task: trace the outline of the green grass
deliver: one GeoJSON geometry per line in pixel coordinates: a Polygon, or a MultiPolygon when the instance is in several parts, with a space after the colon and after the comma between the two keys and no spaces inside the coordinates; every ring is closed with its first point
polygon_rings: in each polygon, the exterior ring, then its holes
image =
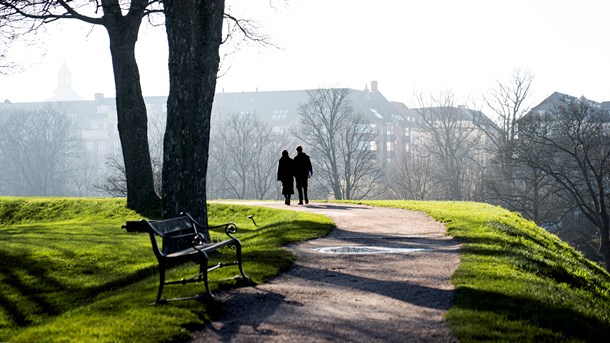
{"type": "MultiPolygon", "coordinates": [[[[148,234],[128,234],[120,226],[127,220],[140,219],[139,215],[126,209],[124,199],[28,198],[0,197],[0,341],[21,342],[153,342],[186,339],[193,328],[202,327],[206,320],[220,311],[222,304],[189,301],[163,306],[149,306],[155,299],[158,284],[157,263],[152,253],[148,234]]],[[[292,265],[294,256],[281,246],[291,243],[323,236],[329,232],[333,224],[328,218],[311,214],[234,205],[209,205],[210,225],[231,221],[236,222],[240,229],[236,235],[244,245],[243,254],[245,271],[257,283],[264,282],[292,265]],[[254,226],[247,215],[253,215],[259,227],[254,226]]],[[[212,291],[235,286],[230,282],[214,282],[238,274],[237,268],[227,267],[210,273],[212,291]]],[[[202,292],[202,284],[166,286],[163,297],[186,296],[202,292]]],[[[178,278],[194,274],[198,268],[193,263],[173,268],[168,277],[178,278]]],[[[212,233],[212,238],[221,239],[220,233],[212,233]]],[[[211,258],[218,259],[221,252],[211,258]]]]}
{"type": "MultiPolygon", "coordinates": [[[[158,279],[155,261],[147,234],[128,234],[119,227],[127,220],[141,218],[137,214],[126,209],[123,199],[25,198],[0,197],[0,341],[21,342],[90,342],[155,342],[188,339],[193,328],[202,328],[205,322],[222,310],[222,304],[189,301],[160,306],[150,306],[156,295],[158,279]]],[[[422,211],[445,223],[449,233],[462,244],[460,264],[452,280],[456,288],[455,303],[446,315],[452,330],[461,342],[497,341],[514,342],[560,341],[589,342],[605,342],[610,336],[610,275],[557,238],[516,214],[497,207],[479,203],[451,202],[371,201],[361,203],[422,211]]],[[[326,235],[333,224],[328,218],[304,213],[245,206],[216,204],[209,206],[210,224],[235,221],[241,229],[236,236],[244,243],[244,268],[257,284],[264,282],[292,265],[294,258],[282,245],[326,235]],[[259,227],[254,226],[247,215],[253,215],[259,227]]],[[[213,281],[237,275],[237,270],[229,267],[214,271],[211,276],[213,290],[236,286],[230,282],[213,281]]],[[[167,286],[163,296],[184,296],[203,292],[201,283],[184,286],[167,286]]],[[[194,273],[196,265],[188,264],[174,269],[169,276],[180,277],[194,273]]]]}
{"type": "Polygon", "coordinates": [[[456,292],[454,304],[447,314],[447,319],[453,332],[461,342],[478,342],[482,341],[509,342],[567,341],[582,342],[608,342],[610,335],[610,275],[598,265],[588,260],[564,242],[517,214],[487,204],[460,202],[372,201],[360,201],[365,204],[423,211],[438,221],[445,223],[449,233],[462,244],[460,264],[452,279],[456,292]]]}

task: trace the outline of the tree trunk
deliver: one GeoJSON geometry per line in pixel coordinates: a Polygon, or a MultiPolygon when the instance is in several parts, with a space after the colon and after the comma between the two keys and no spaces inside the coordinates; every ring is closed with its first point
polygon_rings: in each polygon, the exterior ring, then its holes
{"type": "Polygon", "coordinates": [[[187,211],[203,224],[207,224],[206,193],[206,179],[209,145],[210,119],[215,90],[217,73],[220,59],[218,50],[221,43],[224,6],[224,0],[202,0],[180,1],[164,0],[166,27],[169,51],[169,71],[170,87],[167,105],[167,124],[164,139],[164,155],[162,185],[162,205],[164,217],[172,217],[183,211],[187,211]]]}
{"type": "Polygon", "coordinates": [[[105,17],[105,24],[109,37],[115,83],[118,130],[123,154],[127,186],[127,207],[137,211],[148,211],[158,209],[160,200],[154,189],[154,183],[148,142],[147,125],[147,112],[141,89],[139,71],[135,56],[135,46],[142,17],[118,17],[110,15],[105,17]]]}
{"type": "Polygon", "coordinates": [[[604,224],[598,226],[598,231],[600,234],[600,244],[599,251],[603,258],[605,263],[605,267],[606,271],[610,272],[610,231],[608,226],[605,222],[604,224]]]}

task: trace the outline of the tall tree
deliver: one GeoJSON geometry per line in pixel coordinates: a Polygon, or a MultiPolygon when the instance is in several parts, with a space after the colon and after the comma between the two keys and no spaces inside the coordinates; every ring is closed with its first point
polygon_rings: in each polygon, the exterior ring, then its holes
{"type": "Polygon", "coordinates": [[[206,194],[206,182],[208,158],[211,111],[215,92],[217,74],[220,60],[219,49],[222,39],[224,0],[203,0],[181,1],[164,0],[165,20],[169,51],[169,71],[170,87],[167,105],[167,124],[164,139],[164,155],[162,183],[163,217],[171,217],[188,210],[199,222],[207,223],[206,194]]]}
{"type": "Polygon", "coordinates": [[[560,187],[564,198],[570,200],[572,205],[580,211],[598,230],[600,242],[599,250],[606,264],[606,270],[610,271],[610,200],[607,186],[610,179],[610,126],[610,113],[602,110],[595,104],[584,98],[579,99],[565,97],[563,102],[547,113],[533,113],[524,118],[519,125],[519,140],[523,142],[523,148],[519,152],[519,158],[529,165],[542,171],[555,180],[560,187]]]}
{"type": "Polygon", "coordinates": [[[481,151],[482,134],[474,124],[475,120],[482,120],[486,117],[472,114],[478,113],[455,105],[452,92],[445,92],[435,96],[430,96],[429,101],[419,94],[418,99],[420,107],[414,110],[418,114],[417,121],[418,128],[414,139],[422,142],[418,146],[427,146],[426,150],[438,163],[439,182],[443,185],[447,198],[453,200],[464,200],[471,199],[474,192],[474,187],[480,176],[477,166],[481,161],[482,156],[481,151]]]}
{"type": "MultiPolygon", "coordinates": [[[[148,138],[152,164],[155,189],[156,194],[161,194],[161,183],[163,156],[163,138],[165,131],[165,116],[153,111],[148,113],[148,138]]],[[[106,167],[105,170],[107,174],[102,176],[99,182],[94,186],[99,192],[115,197],[127,197],[127,183],[122,153],[118,152],[107,156],[105,163],[106,167]]]]}
{"type": "Polygon", "coordinates": [[[0,114],[0,191],[4,194],[32,196],[37,195],[47,196],[60,195],[70,195],[74,193],[71,183],[80,173],[79,167],[83,164],[77,163],[84,155],[83,143],[78,136],[73,119],[57,109],[51,107],[38,110],[18,110],[0,114]]]}
{"type": "Polygon", "coordinates": [[[512,210],[519,211],[524,217],[533,220],[542,225],[547,225],[562,217],[557,214],[558,205],[554,183],[550,177],[539,170],[515,160],[515,153],[518,130],[518,121],[530,111],[528,104],[533,81],[533,75],[527,71],[515,69],[506,80],[498,81],[495,87],[484,96],[484,102],[498,120],[498,126],[488,127],[480,127],[491,143],[487,148],[493,157],[490,162],[489,169],[483,180],[485,201],[501,205],[512,210]]]}
{"type": "Polygon", "coordinates": [[[35,30],[41,26],[59,20],[68,19],[79,20],[90,24],[103,26],[108,34],[115,82],[118,129],[123,153],[127,187],[127,207],[140,211],[155,208],[159,203],[159,199],[154,190],[154,183],[147,137],[147,121],[146,108],[141,89],[139,70],[135,56],[135,48],[142,19],[149,14],[161,12],[160,0],[107,0],[95,1],[83,0],[79,1],[61,0],[0,0],[0,18],[14,26],[25,21],[31,22],[28,30],[35,30]]]}
{"type": "Polygon", "coordinates": [[[350,98],[351,90],[344,88],[328,88],[308,91],[309,99],[306,103],[300,105],[298,109],[300,117],[298,126],[293,132],[295,136],[303,142],[306,149],[310,149],[314,168],[314,173],[321,176],[316,181],[337,199],[361,199],[368,196],[375,190],[377,182],[381,180],[381,173],[377,167],[374,153],[370,149],[370,145],[375,139],[375,134],[372,130],[370,124],[362,113],[354,113],[350,98]]]}
{"type": "Polygon", "coordinates": [[[490,90],[484,97],[484,101],[487,106],[493,113],[498,118],[499,124],[495,131],[485,131],[493,144],[496,151],[509,155],[505,160],[510,160],[511,153],[510,148],[514,143],[517,137],[518,122],[523,116],[529,112],[529,108],[528,103],[532,84],[534,76],[530,72],[518,69],[513,71],[508,80],[504,81],[497,81],[496,87],[490,90]]]}
{"type": "Polygon", "coordinates": [[[398,151],[397,157],[390,167],[390,183],[389,187],[400,199],[429,200],[436,190],[435,164],[426,151],[427,149],[422,146],[415,146],[412,144],[408,150],[404,147],[398,151]]]}
{"type": "Polygon", "coordinates": [[[225,197],[241,199],[253,198],[258,199],[267,199],[273,191],[276,178],[275,169],[281,147],[286,146],[287,139],[281,134],[274,133],[270,124],[263,121],[254,114],[233,114],[221,121],[212,123],[216,126],[212,129],[212,139],[214,143],[210,145],[210,157],[208,175],[208,180],[214,183],[213,189],[208,190],[208,194],[217,197],[225,197]]]}

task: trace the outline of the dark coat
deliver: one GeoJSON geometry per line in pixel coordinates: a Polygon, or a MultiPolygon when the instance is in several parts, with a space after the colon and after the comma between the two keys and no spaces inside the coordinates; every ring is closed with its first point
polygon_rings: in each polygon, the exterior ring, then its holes
{"type": "Polygon", "coordinates": [[[294,163],[295,177],[303,179],[303,178],[307,178],[313,175],[312,166],[309,156],[303,152],[297,154],[294,158],[294,163]]]}
{"type": "Polygon", "coordinates": [[[278,181],[281,181],[282,185],[282,194],[294,194],[294,161],[289,157],[281,157],[278,163],[277,178],[278,181]]]}

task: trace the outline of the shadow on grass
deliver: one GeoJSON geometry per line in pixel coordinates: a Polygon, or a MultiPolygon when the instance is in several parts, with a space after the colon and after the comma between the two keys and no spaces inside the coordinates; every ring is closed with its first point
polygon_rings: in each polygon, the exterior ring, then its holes
{"type": "Polygon", "coordinates": [[[274,248],[311,239],[323,237],[330,232],[333,226],[329,224],[321,224],[305,220],[295,220],[288,224],[284,222],[276,222],[264,225],[260,224],[259,228],[252,230],[245,230],[241,231],[236,235],[244,245],[253,244],[259,246],[266,245],[274,248]]]}
{"type": "Polygon", "coordinates": [[[103,292],[119,288],[136,282],[157,273],[157,267],[153,266],[140,269],[136,271],[107,281],[98,285],[87,287],[79,287],[59,280],[50,274],[66,268],[66,264],[46,260],[42,260],[34,258],[23,251],[16,250],[9,252],[0,250],[0,280],[2,280],[2,290],[0,290],[0,312],[6,313],[8,326],[24,327],[36,321],[35,317],[42,318],[53,316],[69,310],[75,307],[86,303],[103,292]]]}
{"type": "Polygon", "coordinates": [[[552,305],[524,297],[506,295],[501,293],[478,290],[467,287],[459,287],[456,291],[455,302],[454,306],[458,309],[473,310],[479,312],[490,312],[512,321],[528,323],[535,327],[545,328],[562,334],[566,338],[589,342],[601,342],[606,341],[610,335],[610,324],[570,309],[552,305]]]}
{"type": "Polygon", "coordinates": [[[497,258],[518,270],[549,278],[558,283],[564,283],[573,287],[596,293],[600,296],[608,298],[608,294],[601,291],[607,288],[610,278],[601,273],[597,273],[591,270],[590,275],[596,275],[600,277],[590,278],[583,273],[578,274],[574,271],[590,270],[596,265],[577,255],[565,255],[559,256],[545,245],[536,240],[530,241],[534,246],[527,246],[521,241],[513,242],[506,238],[499,237],[469,237],[460,240],[464,243],[462,251],[467,254],[497,258]]]}

